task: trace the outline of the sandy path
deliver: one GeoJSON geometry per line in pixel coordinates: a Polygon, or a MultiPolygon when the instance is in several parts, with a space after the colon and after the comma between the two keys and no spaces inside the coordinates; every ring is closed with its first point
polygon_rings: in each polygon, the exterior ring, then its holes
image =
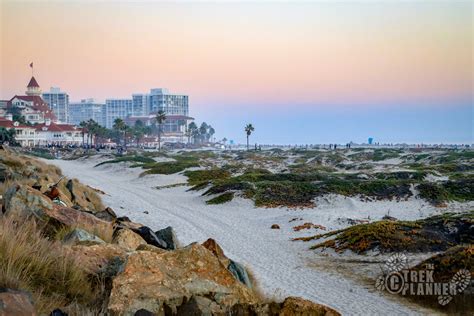
{"type": "Polygon", "coordinates": [[[104,203],[112,208],[120,215],[125,215],[154,229],[159,229],[170,225],[174,228],[181,243],[186,244],[196,241],[202,242],[210,237],[216,239],[228,256],[250,267],[266,293],[277,297],[290,295],[303,297],[332,307],[344,314],[384,314],[395,315],[414,314],[422,310],[402,305],[392,297],[382,296],[372,288],[359,285],[338,275],[307,267],[305,256],[311,255],[306,244],[289,241],[294,235],[291,228],[295,223],[288,223],[289,219],[303,215],[305,211],[289,211],[285,209],[255,209],[250,201],[238,198],[224,206],[207,206],[198,192],[185,192],[187,187],[179,187],[157,190],[155,186],[174,183],[185,182],[186,178],[180,175],[166,176],[157,175],[138,178],[139,169],[122,169],[118,166],[105,166],[93,168],[94,163],[90,161],[68,161],[56,160],[47,162],[59,166],[68,177],[75,177],[84,183],[103,190],[107,195],[103,196],[104,203]],[[282,229],[277,231],[268,228],[274,223],[279,223],[282,229]],[[142,212],[148,211],[149,215],[142,212]]]}

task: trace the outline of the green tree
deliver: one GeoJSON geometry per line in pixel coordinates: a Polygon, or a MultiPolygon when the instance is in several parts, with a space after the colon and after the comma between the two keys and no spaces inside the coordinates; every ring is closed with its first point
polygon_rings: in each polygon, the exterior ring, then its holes
{"type": "Polygon", "coordinates": [[[141,138],[145,135],[145,127],[142,121],[141,120],[137,120],[134,125],[133,130],[132,128],[132,133],[136,141],[137,149],[139,146],[141,138]]]}
{"type": "Polygon", "coordinates": [[[193,140],[193,143],[197,142],[196,141],[196,137],[198,133],[198,128],[195,122],[191,122],[188,126],[188,131],[190,139],[192,136],[193,140]]]}
{"type": "Polygon", "coordinates": [[[249,149],[249,138],[253,131],[255,130],[253,126],[251,125],[253,124],[248,124],[245,126],[245,130],[247,139],[247,152],[249,149]]]}
{"type": "Polygon", "coordinates": [[[3,128],[5,127],[0,127],[0,143],[4,143],[7,142],[10,144],[14,144],[16,143],[15,139],[16,133],[14,129],[13,128],[9,129],[3,128]]]}
{"type": "MultiPolygon", "coordinates": [[[[94,144],[94,140],[96,137],[99,131],[100,127],[100,125],[92,119],[90,119],[86,122],[86,126],[88,131],[88,137],[90,140],[90,145],[93,146],[94,144]]],[[[89,144],[89,141],[88,142],[89,144]]]]}
{"type": "Polygon", "coordinates": [[[207,137],[208,126],[206,122],[203,122],[199,128],[200,141],[203,142],[207,137]]]}
{"type": "Polygon", "coordinates": [[[215,129],[213,127],[209,125],[208,136],[209,134],[209,140],[210,138],[212,142],[212,138],[215,133],[215,129]]]}
{"type": "Polygon", "coordinates": [[[156,115],[156,122],[158,130],[158,143],[159,151],[161,151],[161,140],[162,126],[166,119],[166,114],[162,111],[160,109],[156,115]]]}
{"type": "Polygon", "coordinates": [[[124,135],[123,136],[124,147],[126,147],[126,134],[127,126],[124,121],[120,118],[117,118],[114,120],[113,129],[116,131],[120,134],[124,135]]]}
{"type": "Polygon", "coordinates": [[[81,127],[82,141],[82,147],[84,147],[85,143],[85,134],[87,127],[87,123],[85,121],[81,121],[79,125],[81,127]]]}

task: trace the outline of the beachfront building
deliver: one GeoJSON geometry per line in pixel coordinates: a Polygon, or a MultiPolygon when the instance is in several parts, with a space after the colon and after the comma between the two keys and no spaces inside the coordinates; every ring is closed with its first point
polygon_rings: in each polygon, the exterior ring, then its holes
{"type": "Polygon", "coordinates": [[[49,105],[49,107],[53,112],[57,118],[59,122],[65,123],[69,122],[68,118],[69,110],[69,97],[67,93],[60,90],[60,88],[55,87],[51,87],[49,92],[42,93],[43,100],[49,105]]]}
{"type": "Polygon", "coordinates": [[[150,90],[149,94],[132,94],[133,106],[131,110],[131,114],[124,120],[129,126],[133,126],[136,121],[140,120],[147,126],[152,126],[156,128],[156,115],[159,111],[163,111],[166,115],[166,119],[162,127],[162,137],[164,142],[186,142],[188,137],[185,137],[187,125],[194,119],[189,116],[189,100],[187,95],[175,94],[171,94],[166,88],[155,88],[150,90]]]}
{"type": "Polygon", "coordinates": [[[130,116],[144,116],[149,114],[149,99],[150,99],[148,94],[133,94],[132,97],[133,104],[132,109],[132,115],[130,116]]]}
{"type": "Polygon", "coordinates": [[[106,99],[105,114],[106,119],[105,126],[108,128],[113,128],[114,121],[118,118],[123,119],[123,120],[128,117],[132,115],[133,102],[132,99],[106,99]]]}
{"type": "Polygon", "coordinates": [[[7,129],[15,129],[15,139],[21,146],[26,147],[31,147],[37,145],[38,141],[35,127],[21,124],[12,120],[12,114],[8,114],[4,117],[0,118],[0,127],[7,129]]]}
{"type": "MultiPolygon", "coordinates": [[[[185,143],[189,140],[186,135],[186,130],[189,123],[195,119],[189,116],[181,115],[166,115],[166,119],[161,128],[162,132],[162,142],[178,142],[185,143]]],[[[155,133],[155,135],[157,130],[156,123],[156,114],[151,114],[146,116],[128,117],[125,119],[125,123],[130,126],[134,126],[137,121],[141,121],[146,126],[150,126],[155,133]]]]}
{"type": "Polygon", "coordinates": [[[10,100],[0,100],[0,118],[6,117],[5,116],[7,113],[7,109],[9,101],[10,100]]]}
{"type": "Polygon", "coordinates": [[[90,98],[88,99],[84,99],[79,102],[71,102],[69,105],[69,122],[72,124],[79,125],[81,122],[90,120],[91,119],[98,123],[98,124],[102,126],[106,126],[106,112],[105,110],[106,104],[97,102],[94,99],[90,98]]]}
{"type": "Polygon", "coordinates": [[[188,95],[170,94],[167,89],[160,88],[150,89],[149,100],[149,113],[156,113],[159,111],[163,111],[167,115],[179,115],[188,116],[189,112],[188,95]]]}
{"type": "MultiPolygon", "coordinates": [[[[82,145],[83,139],[83,129],[73,125],[69,124],[65,124],[55,123],[47,120],[42,124],[37,124],[33,126],[36,130],[36,137],[37,141],[36,145],[43,146],[49,145],[60,146],[68,146],[66,145],[78,146],[82,145]]],[[[87,133],[85,133],[84,137],[87,137],[87,133]]]]}
{"type": "Polygon", "coordinates": [[[32,124],[36,124],[43,123],[47,120],[53,121],[57,121],[57,118],[54,113],[49,107],[47,103],[42,99],[41,94],[41,90],[35,78],[32,77],[27,87],[26,95],[16,95],[8,101],[7,106],[7,112],[16,113],[24,117],[26,121],[32,124]]]}

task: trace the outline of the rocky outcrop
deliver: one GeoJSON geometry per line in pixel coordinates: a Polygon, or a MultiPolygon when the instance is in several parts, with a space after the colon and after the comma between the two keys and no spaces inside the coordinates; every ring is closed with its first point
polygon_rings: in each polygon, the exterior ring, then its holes
{"type": "Polygon", "coordinates": [[[167,243],[156,235],[150,228],[146,226],[143,226],[137,229],[132,229],[135,233],[139,234],[147,243],[160,248],[164,249],[168,249],[168,247],[167,243]]]}
{"type": "Polygon", "coordinates": [[[112,243],[115,244],[128,251],[132,251],[137,249],[140,245],[147,244],[147,242],[139,235],[128,229],[124,228],[122,229],[118,229],[114,234],[113,238],[112,243]]]}
{"type": "Polygon", "coordinates": [[[63,242],[69,244],[82,244],[86,245],[101,244],[105,243],[103,240],[96,236],[82,229],[76,228],[64,237],[63,242]]]}
{"type": "Polygon", "coordinates": [[[169,226],[165,228],[157,231],[155,233],[159,239],[163,240],[166,244],[166,249],[170,250],[174,250],[178,248],[179,247],[179,243],[175,233],[172,227],[170,226],[169,226]]]}
{"type": "Polygon", "coordinates": [[[104,243],[106,244],[88,245],[80,245],[66,246],[73,254],[81,264],[88,273],[96,275],[104,271],[109,265],[112,262],[117,258],[121,261],[125,261],[127,254],[125,250],[120,247],[116,245],[110,244],[104,243]]]}
{"type": "Polygon", "coordinates": [[[11,315],[20,316],[36,316],[37,314],[34,307],[33,301],[31,295],[27,292],[16,290],[0,288],[0,316],[7,316],[11,315]]]}
{"type": "Polygon", "coordinates": [[[103,220],[111,222],[115,221],[117,217],[115,213],[112,208],[108,207],[103,210],[95,213],[94,214],[95,216],[103,220]]]}
{"type": "Polygon", "coordinates": [[[104,208],[101,201],[96,192],[92,189],[82,184],[76,179],[72,179],[67,181],[65,187],[68,191],[70,195],[70,200],[76,205],[83,209],[94,213],[99,210],[104,208]]]}
{"type": "Polygon", "coordinates": [[[308,300],[296,297],[289,297],[285,299],[282,305],[281,311],[279,313],[280,316],[304,316],[308,315],[315,316],[337,316],[341,314],[326,306],[319,304],[314,303],[308,300]]]}
{"type": "Polygon", "coordinates": [[[234,275],[234,277],[248,287],[252,289],[252,285],[248,273],[243,265],[232,260],[225,256],[223,249],[219,245],[214,239],[210,238],[205,241],[202,245],[217,257],[220,262],[234,275]]]}
{"type": "Polygon", "coordinates": [[[82,228],[87,231],[94,234],[102,232],[105,235],[112,231],[112,223],[103,221],[97,218],[91,214],[84,212],[72,208],[57,206],[55,205],[52,210],[47,210],[46,214],[48,217],[48,225],[53,226],[59,227],[63,226],[72,227],[77,227],[82,228]]]}
{"type": "Polygon", "coordinates": [[[132,315],[141,308],[159,314],[166,310],[177,314],[178,307],[193,296],[200,296],[205,297],[213,302],[222,309],[229,309],[237,303],[252,304],[256,302],[256,298],[250,290],[238,281],[221,263],[218,258],[201,245],[197,244],[193,244],[177,250],[165,252],[161,254],[147,251],[138,251],[130,255],[122,272],[113,281],[108,310],[113,315],[132,315]]]}
{"type": "Polygon", "coordinates": [[[26,185],[14,185],[6,190],[4,197],[4,204],[5,214],[15,216],[21,218],[25,218],[33,216],[41,220],[46,220],[48,216],[47,216],[46,212],[53,209],[54,205],[51,200],[40,192],[26,185]]]}

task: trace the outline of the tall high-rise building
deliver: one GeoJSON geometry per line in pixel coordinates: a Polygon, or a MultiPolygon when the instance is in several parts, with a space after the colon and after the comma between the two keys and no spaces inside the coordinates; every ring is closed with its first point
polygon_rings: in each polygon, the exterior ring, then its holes
{"type": "Polygon", "coordinates": [[[133,116],[133,99],[106,99],[105,113],[106,121],[106,125],[104,125],[108,128],[112,128],[114,123],[115,119],[119,118],[124,119],[130,116],[133,116]]]}
{"type": "Polygon", "coordinates": [[[68,117],[69,111],[69,97],[67,93],[60,90],[60,88],[55,87],[51,87],[50,92],[44,92],[42,95],[43,100],[46,102],[57,118],[59,122],[68,123],[69,121],[68,117]]]}
{"type": "Polygon", "coordinates": [[[150,89],[149,100],[149,113],[156,113],[159,111],[163,111],[167,115],[181,115],[188,116],[189,112],[188,95],[184,95],[170,94],[167,89],[160,88],[150,89]]]}
{"type": "Polygon", "coordinates": [[[102,126],[106,126],[106,119],[105,115],[106,113],[105,108],[105,104],[97,102],[93,99],[84,99],[79,102],[71,102],[69,105],[69,120],[71,124],[79,125],[83,121],[87,121],[90,119],[92,119],[102,126]]]}
{"type": "Polygon", "coordinates": [[[133,104],[132,107],[132,115],[130,116],[144,116],[149,114],[149,95],[147,94],[133,94],[132,97],[133,104]]]}

